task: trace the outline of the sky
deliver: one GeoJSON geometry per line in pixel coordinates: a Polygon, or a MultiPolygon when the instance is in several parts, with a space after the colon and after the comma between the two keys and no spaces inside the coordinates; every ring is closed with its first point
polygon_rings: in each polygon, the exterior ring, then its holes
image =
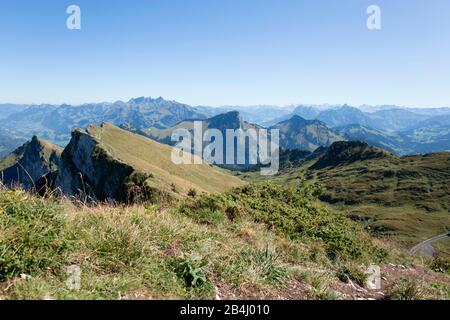
{"type": "Polygon", "coordinates": [[[79,103],[124,100],[141,96],[161,97],[194,105],[252,105],[327,104],[373,105],[392,104],[415,107],[433,107],[450,106],[450,1],[446,0],[210,0],[41,0],[0,0],[0,103],[79,103]],[[81,8],[81,30],[70,30],[66,28],[67,7],[73,3],[81,8]],[[369,30],[366,25],[368,5],[377,4],[381,10],[382,30],[369,30]]]}

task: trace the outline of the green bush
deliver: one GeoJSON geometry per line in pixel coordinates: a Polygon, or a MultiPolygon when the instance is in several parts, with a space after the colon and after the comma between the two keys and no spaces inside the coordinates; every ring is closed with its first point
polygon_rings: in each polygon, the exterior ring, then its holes
{"type": "Polygon", "coordinates": [[[359,286],[364,287],[367,279],[367,275],[358,268],[352,265],[346,265],[339,268],[337,273],[337,277],[343,282],[348,282],[348,280],[351,280],[356,282],[359,286]]]}
{"type": "Polygon", "coordinates": [[[278,260],[278,256],[274,253],[270,251],[268,247],[264,249],[250,249],[244,250],[236,257],[229,262],[226,268],[231,278],[235,278],[234,282],[239,283],[239,277],[246,278],[256,278],[256,282],[261,281],[277,287],[282,287],[285,282],[288,278],[288,273],[287,268],[280,264],[278,260]]]}
{"type": "Polygon", "coordinates": [[[307,184],[303,182],[295,189],[267,182],[262,184],[252,184],[237,188],[227,193],[219,195],[203,195],[197,199],[186,201],[180,211],[200,222],[209,222],[229,218],[233,219],[243,216],[259,223],[263,223],[291,239],[306,239],[321,240],[325,248],[328,257],[334,260],[344,259],[359,259],[370,256],[372,260],[378,261],[383,259],[386,255],[385,251],[374,246],[369,237],[360,226],[350,220],[342,213],[331,212],[317,205],[317,198],[323,190],[321,186],[307,184]]]}
{"type": "Polygon", "coordinates": [[[180,258],[173,261],[174,270],[178,277],[183,280],[187,288],[194,288],[199,287],[203,285],[207,282],[207,278],[205,272],[207,261],[197,254],[191,254],[186,257],[180,258]]]}
{"type": "Polygon", "coordinates": [[[430,268],[436,272],[446,273],[450,274],[450,257],[448,256],[444,253],[439,253],[434,256],[430,266],[430,268]]]}
{"type": "Polygon", "coordinates": [[[424,296],[422,290],[417,283],[410,279],[406,278],[398,278],[393,284],[390,289],[388,297],[391,300],[420,300],[424,299],[424,296]]]}
{"type": "Polygon", "coordinates": [[[203,223],[213,225],[217,225],[224,221],[226,216],[221,207],[220,195],[204,195],[197,200],[191,201],[188,200],[182,207],[181,210],[182,213],[192,218],[199,223],[203,223]]]}
{"type": "Polygon", "coordinates": [[[9,279],[17,276],[22,273],[31,274],[41,272],[47,269],[55,270],[60,267],[64,262],[64,253],[69,246],[69,243],[63,235],[65,226],[64,221],[60,219],[58,213],[61,209],[57,203],[51,199],[41,199],[32,197],[23,191],[15,190],[6,190],[0,192],[0,279],[9,279]]]}

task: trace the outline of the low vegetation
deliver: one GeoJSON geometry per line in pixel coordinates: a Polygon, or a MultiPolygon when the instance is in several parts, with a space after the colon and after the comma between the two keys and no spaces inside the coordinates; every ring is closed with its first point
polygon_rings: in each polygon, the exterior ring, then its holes
{"type": "MultiPolygon", "coordinates": [[[[320,198],[321,202],[328,204],[329,210],[346,213],[351,219],[359,222],[374,235],[393,238],[406,246],[411,246],[419,242],[450,230],[450,191],[448,183],[450,179],[450,158],[448,153],[439,153],[420,156],[397,157],[383,150],[356,142],[339,142],[330,149],[322,149],[309,156],[297,167],[284,170],[271,179],[274,183],[295,187],[300,179],[306,179],[323,185],[325,189],[320,198]]],[[[266,179],[255,172],[237,173],[238,177],[251,182],[261,182],[266,179]]],[[[446,248],[450,248],[447,243],[446,248]]]]}
{"type": "Polygon", "coordinates": [[[404,278],[400,278],[394,282],[390,290],[388,298],[391,300],[420,300],[424,299],[424,295],[423,290],[417,282],[411,279],[404,278]]]}
{"type": "Polygon", "coordinates": [[[200,198],[186,203],[181,207],[181,212],[191,217],[200,223],[206,223],[216,225],[226,220],[233,221],[241,219],[248,219],[257,223],[263,223],[269,228],[273,229],[280,234],[291,239],[306,240],[313,239],[321,242],[329,258],[333,260],[346,259],[373,259],[378,262],[386,257],[386,252],[372,244],[368,236],[357,224],[350,221],[342,214],[332,212],[321,206],[314,204],[314,200],[319,196],[322,190],[321,186],[303,184],[294,189],[267,182],[263,184],[251,184],[220,195],[204,195],[200,198]]]}
{"type": "MultiPolygon", "coordinates": [[[[385,244],[371,238],[359,224],[348,219],[345,215],[329,211],[315,201],[322,187],[301,183],[294,189],[269,183],[243,186],[222,194],[198,194],[163,207],[146,203],[131,206],[89,205],[74,203],[64,199],[41,198],[20,190],[0,190],[0,299],[213,299],[218,297],[222,299],[251,298],[341,299],[344,295],[330,287],[334,283],[344,283],[347,278],[359,285],[364,286],[364,265],[392,261],[399,256],[385,244]],[[75,266],[81,269],[80,288],[76,289],[67,285],[67,267],[75,266]]],[[[406,284],[392,289],[392,297],[409,297],[415,294],[406,284]]]]}

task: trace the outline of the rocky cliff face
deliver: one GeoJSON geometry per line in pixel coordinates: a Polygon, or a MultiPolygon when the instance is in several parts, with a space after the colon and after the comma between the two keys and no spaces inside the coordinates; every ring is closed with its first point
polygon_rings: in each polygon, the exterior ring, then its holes
{"type": "Polygon", "coordinates": [[[42,177],[57,170],[59,165],[62,149],[36,137],[33,137],[31,141],[28,142],[0,161],[0,178],[6,186],[19,185],[27,189],[34,188],[38,180],[42,177]]]}
{"type": "Polygon", "coordinates": [[[134,169],[130,166],[110,156],[107,151],[99,146],[99,141],[87,132],[77,129],[72,134],[72,138],[69,144],[64,151],[61,158],[61,165],[57,177],[56,184],[62,193],[67,196],[85,196],[96,200],[117,199],[123,197],[124,184],[127,178],[133,173],[134,169]]]}

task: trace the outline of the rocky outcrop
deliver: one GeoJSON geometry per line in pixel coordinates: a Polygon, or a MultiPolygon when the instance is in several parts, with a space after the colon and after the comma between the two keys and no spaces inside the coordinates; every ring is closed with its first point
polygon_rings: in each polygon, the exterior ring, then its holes
{"type": "Polygon", "coordinates": [[[97,200],[116,199],[120,199],[124,197],[124,188],[127,178],[135,171],[131,166],[111,157],[106,150],[99,145],[99,141],[87,132],[78,129],[72,132],[72,138],[69,144],[64,151],[61,158],[61,164],[56,183],[61,193],[67,196],[82,196],[97,200]]]}
{"type": "Polygon", "coordinates": [[[36,184],[38,180],[50,173],[57,171],[59,166],[62,149],[59,147],[40,139],[35,136],[28,142],[4,158],[0,163],[0,178],[5,185],[10,186],[20,186],[26,189],[36,188],[36,184]]]}
{"type": "Polygon", "coordinates": [[[86,131],[79,129],[73,130],[70,142],[63,151],[36,138],[0,162],[0,171],[4,168],[8,182],[15,177],[19,177],[17,181],[27,189],[33,188],[46,195],[51,191],[55,194],[75,198],[84,201],[116,201],[124,203],[168,201],[172,198],[187,195],[192,188],[200,192],[218,192],[243,184],[240,180],[206,163],[194,165],[178,165],[172,162],[172,148],[149,139],[121,129],[109,123],[99,126],[89,126],[86,131]],[[28,181],[23,177],[29,177],[28,181]],[[23,166],[24,172],[20,171],[23,166]]]}

